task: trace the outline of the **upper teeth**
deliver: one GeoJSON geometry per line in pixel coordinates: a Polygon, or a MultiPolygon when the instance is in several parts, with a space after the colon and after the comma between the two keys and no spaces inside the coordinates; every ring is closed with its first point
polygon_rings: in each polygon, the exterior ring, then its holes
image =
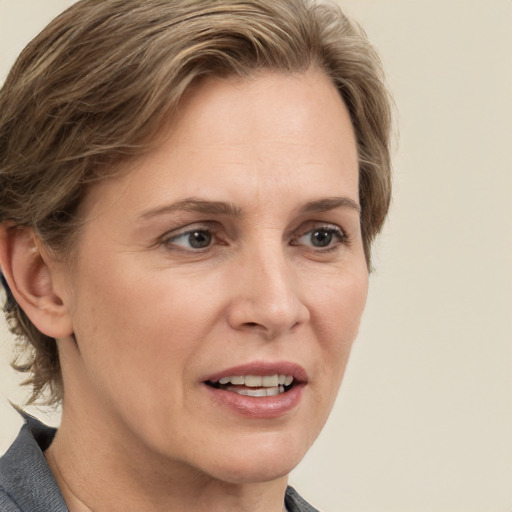
{"type": "Polygon", "coordinates": [[[235,376],[223,377],[219,379],[219,383],[224,385],[230,383],[234,385],[244,385],[248,387],[275,387],[281,385],[289,386],[293,381],[293,377],[289,375],[273,374],[275,375],[261,376],[248,375],[244,376],[235,376]]]}

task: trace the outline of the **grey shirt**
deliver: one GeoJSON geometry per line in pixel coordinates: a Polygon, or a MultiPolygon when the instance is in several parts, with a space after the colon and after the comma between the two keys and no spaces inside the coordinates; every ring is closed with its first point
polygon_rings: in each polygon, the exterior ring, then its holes
{"type": "MultiPolygon", "coordinates": [[[[16,439],[4,456],[0,458],[0,512],[69,512],[64,499],[43,454],[54,438],[56,430],[44,425],[31,416],[24,415],[25,423],[16,439]]],[[[285,504],[289,512],[319,512],[315,508],[308,504],[292,487],[288,487],[285,496],[285,504]]]]}

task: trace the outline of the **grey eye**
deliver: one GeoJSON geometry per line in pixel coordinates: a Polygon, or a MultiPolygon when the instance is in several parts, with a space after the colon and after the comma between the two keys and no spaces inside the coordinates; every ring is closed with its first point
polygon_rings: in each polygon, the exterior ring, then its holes
{"type": "Polygon", "coordinates": [[[188,233],[188,237],[189,243],[192,248],[204,248],[210,245],[212,240],[212,236],[210,232],[204,231],[196,231],[188,233]]]}
{"type": "Polygon", "coordinates": [[[212,242],[213,234],[209,231],[204,229],[198,230],[193,230],[182,233],[171,238],[166,243],[189,249],[203,249],[208,247],[212,242]]]}
{"type": "Polygon", "coordinates": [[[332,241],[333,233],[329,231],[323,230],[314,230],[309,235],[311,240],[311,244],[315,247],[326,247],[330,245],[332,241]]]}
{"type": "Polygon", "coordinates": [[[336,246],[336,245],[344,241],[344,232],[338,227],[332,226],[327,226],[325,227],[315,228],[306,232],[297,239],[296,243],[314,248],[323,249],[336,246]]]}

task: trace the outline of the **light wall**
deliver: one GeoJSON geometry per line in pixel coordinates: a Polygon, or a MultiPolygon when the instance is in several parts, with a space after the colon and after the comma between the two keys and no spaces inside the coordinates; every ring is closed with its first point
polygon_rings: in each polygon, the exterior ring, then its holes
{"type": "MultiPolygon", "coordinates": [[[[400,136],[395,153],[395,195],[390,221],[377,247],[376,263],[367,310],[335,411],[318,441],[292,477],[292,483],[310,500],[325,512],[511,512],[512,504],[512,1],[503,0],[349,0],[341,4],[360,21],[381,54],[397,106],[400,136]]],[[[0,82],[17,53],[56,13],[72,2],[63,0],[0,0],[0,82]]],[[[15,377],[8,366],[11,341],[2,330],[0,361],[0,451],[7,447],[21,423],[6,400],[21,400],[15,377]]]]}

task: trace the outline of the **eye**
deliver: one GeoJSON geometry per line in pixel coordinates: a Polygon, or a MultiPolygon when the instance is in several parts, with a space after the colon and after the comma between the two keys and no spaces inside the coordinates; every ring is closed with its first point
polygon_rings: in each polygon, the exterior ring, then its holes
{"type": "Polygon", "coordinates": [[[326,249],[333,248],[345,241],[345,235],[341,228],[334,226],[323,226],[317,227],[306,232],[296,239],[293,245],[299,245],[309,246],[318,249],[326,249]]]}
{"type": "Polygon", "coordinates": [[[211,245],[213,238],[213,232],[209,229],[202,228],[200,229],[195,229],[180,233],[171,237],[167,237],[163,242],[167,245],[171,245],[180,247],[188,250],[195,249],[199,250],[207,248],[211,245]]]}

